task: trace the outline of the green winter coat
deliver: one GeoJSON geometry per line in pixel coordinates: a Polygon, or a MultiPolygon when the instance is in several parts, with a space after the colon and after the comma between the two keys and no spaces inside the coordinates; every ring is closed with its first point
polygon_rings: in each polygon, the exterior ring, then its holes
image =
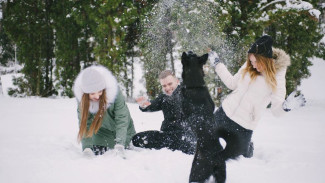
{"type": "MultiPolygon", "coordinates": [[[[123,145],[127,147],[135,133],[134,125],[124,98],[121,92],[119,91],[118,95],[114,102],[109,107],[106,111],[104,115],[102,125],[98,132],[89,138],[83,138],[81,142],[82,144],[82,149],[89,148],[95,145],[106,146],[110,148],[113,148],[115,144],[119,144],[123,145]]],[[[89,127],[93,120],[96,114],[88,113],[87,127],[89,127]]],[[[81,118],[81,114],[78,106],[78,111],[79,123],[80,125],[81,118]]]]}
{"type": "MultiPolygon", "coordinates": [[[[94,145],[105,146],[110,148],[114,148],[115,144],[120,144],[125,146],[125,147],[129,146],[130,142],[132,138],[136,133],[134,127],[132,119],[124,98],[119,88],[116,80],[109,70],[101,66],[95,66],[101,73],[104,77],[106,81],[106,94],[108,103],[106,111],[103,118],[102,124],[100,128],[96,134],[89,138],[83,138],[81,141],[82,145],[82,149],[89,148],[94,145]]],[[[77,110],[78,114],[79,124],[80,126],[81,119],[80,106],[79,106],[83,93],[81,87],[81,79],[82,71],[77,77],[76,81],[75,81],[73,90],[78,102],[78,108],[77,110]]],[[[97,112],[92,111],[88,113],[87,126],[88,130],[97,112]]]]}

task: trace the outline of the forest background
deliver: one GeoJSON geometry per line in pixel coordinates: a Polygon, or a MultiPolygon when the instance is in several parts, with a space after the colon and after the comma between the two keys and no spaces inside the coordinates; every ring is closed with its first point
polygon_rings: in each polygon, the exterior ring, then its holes
{"type": "MultiPolygon", "coordinates": [[[[20,69],[0,69],[0,76],[12,72],[22,73],[12,81],[16,87],[9,90],[9,95],[17,97],[36,96],[45,97],[62,96],[73,97],[72,87],[73,82],[80,70],[93,64],[101,64],[107,67],[117,76],[120,86],[128,100],[134,99],[134,67],[135,61],[139,61],[143,68],[143,83],[146,89],[146,94],[151,98],[157,96],[161,90],[157,79],[160,71],[167,69],[175,70],[175,66],[182,52],[191,50],[200,55],[206,53],[209,48],[215,50],[233,74],[245,62],[250,44],[263,34],[271,35],[274,40],[274,46],[283,49],[290,55],[292,63],[287,72],[287,94],[297,89],[302,79],[310,76],[309,68],[312,64],[310,60],[315,56],[325,60],[325,20],[324,16],[325,0],[311,0],[307,1],[295,0],[243,0],[239,1],[227,0],[97,0],[76,0],[59,1],[55,0],[0,0],[0,68],[7,68],[13,65],[21,65],[20,69]]],[[[211,69],[207,69],[206,78],[211,94],[218,105],[225,94],[229,92],[211,69]]]]}

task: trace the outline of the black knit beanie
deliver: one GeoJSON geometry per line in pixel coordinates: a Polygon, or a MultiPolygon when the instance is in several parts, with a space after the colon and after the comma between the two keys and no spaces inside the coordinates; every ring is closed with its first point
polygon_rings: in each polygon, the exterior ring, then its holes
{"type": "Polygon", "coordinates": [[[273,41],[271,37],[272,36],[265,35],[256,40],[256,41],[250,48],[248,52],[249,53],[259,54],[269,58],[272,58],[272,45],[273,41]]]}

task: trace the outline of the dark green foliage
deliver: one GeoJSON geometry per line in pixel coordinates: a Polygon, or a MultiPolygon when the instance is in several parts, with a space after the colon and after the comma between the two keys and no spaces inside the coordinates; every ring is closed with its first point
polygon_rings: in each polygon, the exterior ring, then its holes
{"type": "Polygon", "coordinates": [[[27,81],[27,80],[22,77],[14,77],[13,80],[13,85],[18,86],[17,88],[9,88],[8,95],[14,97],[24,97],[32,95],[32,91],[30,89],[31,87],[27,81]]]}
{"type": "MultiPolygon", "coordinates": [[[[324,1],[319,1],[318,5],[318,9],[320,10],[322,14],[319,16],[323,17],[319,20],[319,28],[323,34],[324,35],[325,33],[325,10],[324,1]]],[[[318,49],[316,51],[316,57],[323,58],[321,59],[325,60],[325,37],[323,37],[319,44],[318,45],[318,49]]],[[[313,0],[316,1],[316,3],[312,3],[314,4],[318,3],[317,2],[317,0],[313,0]]]]}
{"type": "Polygon", "coordinates": [[[85,66],[94,59],[99,63],[109,68],[117,77],[117,78],[124,88],[122,87],[128,97],[132,97],[133,81],[133,58],[139,55],[139,53],[133,50],[138,41],[140,31],[138,26],[143,12],[147,10],[148,1],[139,1],[127,0],[129,1],[117,0],[113,1],[109,0],[103,1],[78,1],[75,6],[76,10],[72,13],[78,23],[82,28],[85,35],[81,36],[90,46],[86,49],[89,51],[95,56],[86,62],[85,61],[85,66]],[[92,40],[88,41],[90,37],[92,40]]]}
{"type": "MultiPolygon", "coordinates": [[[[73,97],[72,88],[73,82],[80,70],[92,64],[98,63],[107,66],[117,77],[121,83],[125,85],[125,90],[128,96],[132,95],[133,81],[133,62],[133,58],[139,55],[139,52],[133,51],[140,33],[138,26],[143,14],[154,1],[135,1],[131,0],[125,1],[120,0],[116,1],[107,0],[99,1],[75,1],[32,0],[28,1],[12,1],[2,2],[3,14],[3,18],[1,22],[1,29],[5,30],[0,33],[2,50],[13,52],[9,46],[16,44],[18,48],[18,59],[23,66],[22,72],[24,75],[24,80],[16,79],[15,83],[20,90],[12,90],[11,93],[17,92],[17,96],[22,96],[20,92],[26,92],[25,95],[33,95],[45,97],[58,94],[62,96],[73,97]],[[10,43],[8,47],[6,42],[10,43]],[[127,57],[131,59],[128,61],[127,57]]],[[[5,63],[10,58],[5,54],[2,55],[7,57],[2,59],[1,63],[5,63]]]]}
{"type": "Polygon", "coordinates": [[[73,94],[72,90],[73,82],[79,72],[81,68],[80,65],[82,63],[87,66],[96,60],[91,56],[93,48],[90,42],[88,41],[91,35],[90,24],[92,23],[87,16],[87,15],[82,8],[78,9],[81,13],[76,15],[71,10],[77,7],[78,8],[80,7],[78,2],[70,1],[58,1],[55,5],[55,12],[53,28],[55,31],[55,43],[56,47],[55,51],[56,57],[56,68],[55,72],[56,80],[56,87],[59,92],[60,90],[60,95],[71,97],[73,97],[73,94]],[[74,18],[78,15],[83,16],[80,18],[78,17],[74,18]],[[82,19],[82,22],[77,20],[82,19]]]}
{"type": "MultiPolygon", "coordinates": [[[[52,1],[48,0],[44,1],[39,1],[36,0],[32,1],[8,1],[3,11],[3,23],[4,29],[9,36],[16,44],[19,49],[18,59],[25,67],[21,70],[29,84],[31,95],[44,96],[50,96],[54,94],[52,73],[54,54],[53,50],[54,46],[54,37],[50,18],[52,11],[52,1]]],[[[21,89],[24,85],[19,85],[21,89]]]]}
{"type": "MultiPolygon", "coordinates": [[[[150,97],[155,97],[161,90],[158,80],[158,76],[161,71],[167,69],[175,70],[175,61],[180,60],[179,53],[192,50],[199,55],[206,53],[209,48],[216,50],[233,75],[246,60],[248,48],[252,42],[263,34],[270,34],[274,39],[274,46],[283,49],[290,55],[292,63],[287,72],[287,93],[296,90],[302,79],[310,76],[308,68],[311,64],[309,60],[315,56],[325,59],[325,43],[320,41],[324,35],[324,22],[320,25],[317,18],[307,10],[278,8],[289,3],[297,3],[301,1],[270,1],[248,0],[244,1],[224,0],[207,1],[203,0],[160,0],[91,0],[87,1],[77,0],[72,1],[36,0],[26,1],[2,1],[3,19],[0,20],[0,44],[1,48],[0,63],[3,65],[14,58],[13,44],[17,46],[17,54],[19,62],[23,65],[22,73],[25,78],[17,78],[13,81],[19,89],[11,90],[11,94],[17,96],[33,95],[46,97],[53,95],[73,97],[72,88],[73,82],[80,70],[90,65],[98,63],[106,66],[116,75],[120,83],[121,88],[127,96],[132,98],[133,91],[134,67],[135,58],[140,58],[143,63],[147,92],[150,97]]],[[[216,75],[213,70],[206,68],[206,80],[213,98],[218,102],[229,92],[216,75]]],[[[309,0],[313,7],[322,10],[317,4],[318,0],[309,0]]]]}
{"type": "Polygon", "coordinates": [[[318,43],[323,36],[321,32],[318,28],[318,21],[315,17],[311,16],[308,11],[303,11],[292,10],[288,11],[278,11],[275,13],[270,15],[270,21],[267,22],[268,27],[267,32],[269,34],[273,37],[274,41],[274,46],[283,49],[290,55],[291,59],[291,66],[288,68],[286,77],[287,81],[286,85],[287,89],[287,94],[290,94],[292,91],[297,90],[297,86],[299,86],[303,78],[308,78],[310,74],[308,67],[312,65],[310,60],[313,56],[317,56],[318,52],[318,43]]]}
{"type": "Polygon", "coordinates": [[[6,33],[3,29],[2,19],[0,19],[0,65],[5,65],[10,61],[14,61],[15,54],[13,42],[11,41],[6,33]]]}

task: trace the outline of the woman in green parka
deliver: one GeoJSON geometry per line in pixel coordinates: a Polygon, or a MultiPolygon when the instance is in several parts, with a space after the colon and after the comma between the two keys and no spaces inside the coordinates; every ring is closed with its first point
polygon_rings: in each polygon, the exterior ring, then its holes
{"type": "Polygon", "coordinates": [[[82,70],[77,77],[74,83],[73,90],[78,103],[78,110],[79,128],[78,139],[82,144],[82,150],[87,151],[92,150],[95,155],[101,155],[109,149],[114,149],[123,156],[124,154],[124,149],[128,147],[132,138],[135,133],[134,125],[124,98],[118,86],[117,80],[108,69],[102,66],[94,65],[82,70]]]}

